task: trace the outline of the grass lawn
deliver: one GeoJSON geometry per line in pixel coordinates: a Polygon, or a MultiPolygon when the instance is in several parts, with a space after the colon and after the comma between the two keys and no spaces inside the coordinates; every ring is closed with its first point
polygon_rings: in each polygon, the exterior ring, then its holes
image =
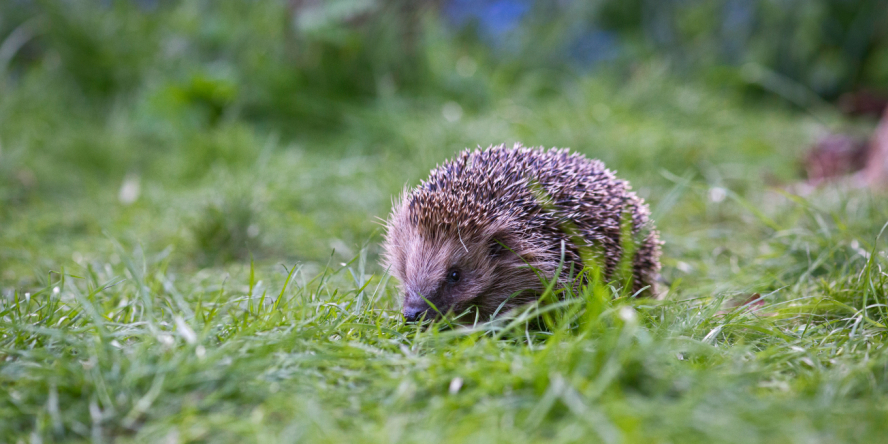
{"type": "MultiPolygon", "coordinates": [[[[704,80],[677,80],[662,64],[640,64],[625,76],[573,76],[551,83],[544,70],[513,81],[484,82],[483,105],[433,95],[390,94],[341,108],[342,121],[326,130],[296,130],[250,117],[247,107],[206,118],[205,110],[169,104],[176,85],[150,84],[100,106],[64,85],[52,66],[3,90],[0,113],[0,441],[235,442],[529,442],[786,443],[881,442],[888,434],[888,273],[888,232],[877,238],[888,218],[886,197],[831,185],[802,198],[784,189],[799,179],[798,160],[819,131],[843,124],[837,115],[808,113],[767,99],[752,101],[704,80]],[[567,147],[605,161],[647,199],[665,242],[663,275],[671,288],[665,301],[612,299],[606,286],[595,287],[550,313],[551,327],[540,332],[511,319],[467,328],[420,328],[402,323],[395,286],[378,264],[381,224],[402,187],[417,184],[433,166],[467,146],[514,143],[567,147]],[[765,303],[761,308],[737,307],[757,292],[765,303]]],[[[224,81],[208,88],[224,95],[224,81]]]]}

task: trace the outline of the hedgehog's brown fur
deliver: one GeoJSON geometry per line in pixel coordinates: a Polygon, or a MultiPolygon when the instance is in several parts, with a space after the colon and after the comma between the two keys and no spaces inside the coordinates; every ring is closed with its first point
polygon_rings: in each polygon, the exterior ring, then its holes
{"type": "Polygon", "coordinates": [[[563,285],[570,285],[569,270],[579,271],[591,250],[600,258],[605,279],[611,277],[619,265],[622,254],[622,220],[630,221],[635,255],[632,261],[634,291],[647,287],[643,294],[652,294],[659,271],[660,242],[649,216],[648,207],[630,189],[628,183],[619,179],[599,161],[562,149],[526,148],[516,144],[511,150],[501,145],[483,150],[465,150],[454,159],[433,170],[428,179],[411,191],[405,191],[388,220],[384,248],[386,265],[400,282],[404,298],[404,314],[408,321],[422,316],[435,317],[425,301],[431,302],[441,312],[459,312],[475,306],[483,318],[538,298],[543,290],[540,278],[528,265],[550,279],[564,261],[559,279],[563,285]]]}

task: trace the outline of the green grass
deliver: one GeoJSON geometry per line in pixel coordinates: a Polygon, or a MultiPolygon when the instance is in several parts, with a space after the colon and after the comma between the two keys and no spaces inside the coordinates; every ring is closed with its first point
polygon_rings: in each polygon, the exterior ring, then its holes
{"type": "MultiPolygon", "coordinates": [[[[251,84],[236,72],[229,79],[153,72],[133,81],[130,70],[88,79],[92,89],[118,81],[138,85],[106,99],[72,79],[65,54],[4,85],[0,112],[0,441],[240,442],[762,442],[879,442],[888,432],[888,351],[885,346],[888,317],[888,232],[878,237],[888,218],[885,197],[832,185],[803,198],[783,190],[798,179],[798,158],[820,131],[846,123],[831,112],[808,113],[766,100],[752,102],[723,87],[695,79],[677,80],[661,62],[636,63],[627,72],[572,75],[535,67],[520,74],[479,57],[479,70],[467,79],[453,71],[462,49],[440,44],[425,55],[436,83],[428,90],[387,91],[356,101],[327,102],[310,95],[306,110],[329,105],[336,123],[281,125],[302,114],[257,112],[251,84]],[[608,286],[594,286],[547,310],[550,326],[540,332],[510,318],[469,328],[420,328],[402,323],[395,286],[378,264],[381,225],[394,195],[423,178],[429,169],[465,147],[517,141],[530,145],[565,146],[603,160],[648,200],[665,241],[663,275],[671,287],[666,301],[612,299],[608,286]],[[458,121],[447,121],[441,111],[452,100],[464,110],[458,121]],[[120,199],[123,183],[138,184],[139,194],[130,204],[120,199]],[[757,293],[763,307],[735,307],[757,293]]],[[[168,26],[187,29],[194,12],[184,8],[168,26]]],[[[251,66],[239,58],[234,71],[251,66]]]]}

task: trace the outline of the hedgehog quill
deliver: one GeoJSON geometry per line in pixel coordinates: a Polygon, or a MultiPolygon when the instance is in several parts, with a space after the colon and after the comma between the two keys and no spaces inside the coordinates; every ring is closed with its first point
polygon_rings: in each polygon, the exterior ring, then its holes
{"type": "Polygon", "coordinates": [[[565,149],[528,148],[517,144],[511,148],[500,146],[464,151],[431,172],[429,177],[414,189],[406,191],[395,204],[387,223],[383,257],[386,265],[400,282],[404,318],[408,321],[435,318],[440,313],[458,313],[474,307],[482,320],[538,299],[545,289],[538,273],[548,279],[558,276],[559,285],[571,285],[572,277],[563,270],[581,270],[591,260],[597,261],[605,279],[611,278],[626,253],[631,254],[631,286],[640,295],[655,295],[655,283],[659,276],[660,241],[646,204],[632,192],[628,182],[617,178],[603,163],[565,149]],[[590,260],[588,251],[596,252],[590,260]]]}

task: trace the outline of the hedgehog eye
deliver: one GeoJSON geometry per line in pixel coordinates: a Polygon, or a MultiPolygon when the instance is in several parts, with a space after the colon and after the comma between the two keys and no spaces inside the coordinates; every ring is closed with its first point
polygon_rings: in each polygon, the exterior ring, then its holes
{"type": "Polygon", "coordinates": [[[452,284],[459,282],[461,276],[459,270],[453,269],[452,269],[447,273],[446,278],[447,283],[452,284]]]}

